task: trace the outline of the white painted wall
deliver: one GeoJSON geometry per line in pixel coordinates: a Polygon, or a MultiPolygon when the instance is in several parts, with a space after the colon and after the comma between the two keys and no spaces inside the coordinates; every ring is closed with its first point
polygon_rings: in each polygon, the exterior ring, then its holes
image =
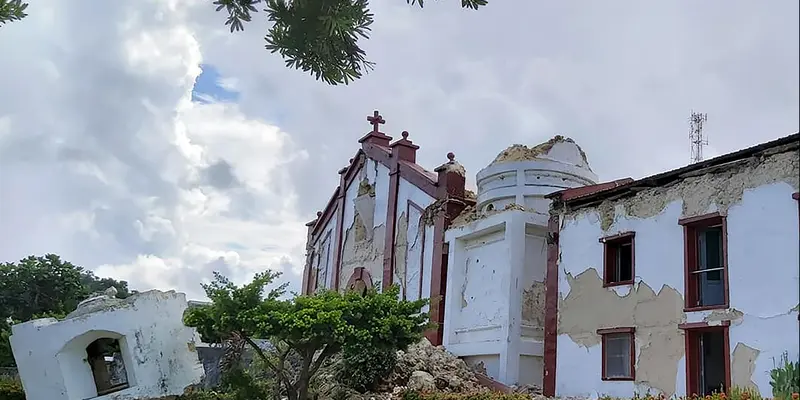
{"type": "Polygon", "coordinates": [[[544,224],[543,218],[532,213],[516,210],[508,210],[447,231],[446,240],[450,245],[445,309],[444,346],[451,352],[468,360],[483,360],[491,377],[506,384],[530,383],[541,384],[541,370],[542,342],[524,338],[522,334],[521,305],[525,269],[532,265],[543,265],[547,260],[531,261],[526,256],[534,253],[526,251],[526,226],[544,224]]]}
{"type": "MultiPolygon", "coordinates": [[[[406,257],[405,274],[403,285],[408,300],[415,300],[419,298],[419,290],[423,287],[423,297],[427,298],[425,289],[426,283],[424,278],[426,274],[430,277],[433,253],[432,248],[433,229],[426,229],[424,239],[419,228],[421,213],[413,207],[409,207],[409,200],[424,210],[424,209],[436,200],[432,197],[400,176],[398,189],[397,210],[395,217],[396,237],[399,237],[399,230],[402,226],[400,219],[405,213],[408,219],[406,235],[406,248],[408,249],[406,257]],[[428,238],[430,234],[430,247],[427,247],[428,238]],[[428,271],[423,270],[427,264],[428,271]],[[421,264],[421,255],[424,259],[421,264]]],[[[427,296],[430,296],[430,279],[427,283],[427,296]]]]}
{"type": "MultiPolygon", "coordinates": [[[[764,396],[772,397],[768,373],[782,352],[788,351],[790,359],[798,360],[798,311],[790,311],[798,303],[800,282],[800,257],[798,225],[798,203],[790,196],[795,190],[788,184],[780,182],[746,190],[741,201],[727,209],[727,224],[730,306],[744,314],[741,320],[733,321],[730,327],[730,352],[740,342],[759,350],[752,378],[764,396]]],[[[626,231],[635,231],[635,283],[645,282],[657,292],[665,284],[684,294],[683,228],[677,222],[682,217],[682,201],[673,201],[658,215],[645,219],[629,217],[618,207],[614,224],[606,231],[602,230],[598,212],[588,212],[563,224],[560,235],[559,294],[562,299],[571,291],[565,274],[576,276],[590,267],[602,272],[603,248],[598,238],[626,231]]],[[[559,335],[557,342],[557,396],[603,395],[629,397],[638,389],[641,394],[647,389],[646,385],[630,383],[601,381],[601,345],[583,348],[575,343],[566,335],[559,335]]],[[[677,364],[676,389],[678,396],[686,393],[685,357],[677,364]]],[[[686,322],[698,322],[711,312],[687,312],[686,322]]],[[[627,294],[631,287],[615,289],[620,296],[627,294]]],[[[705,213],[717,211],[713,205],[705,213]]],[[[637,355],[642,344],[637,342],[637,355]]]]}
{"type": "Polygon", "coordinates": [[[182,325],[182,317],[187,304],[184,293],[150,291],[134,295],[118,308],[99,311],[59,321],[52,318],[33,320],[12,327],[11,345],[25,391],[28,400],[130,399],[151,398],[182,394],[185,387],[200,382],[204,372],[194,347],[195,330],[182,325]],[[86,361],[86,345],[101,337],[119,339],[130,384],[128,389],[98,397],[90,368],[86,361]]]}

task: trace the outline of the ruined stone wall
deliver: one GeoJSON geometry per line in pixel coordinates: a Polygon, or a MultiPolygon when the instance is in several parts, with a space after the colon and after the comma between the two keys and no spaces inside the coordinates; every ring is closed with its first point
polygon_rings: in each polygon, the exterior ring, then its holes
{"type": "Polygon", "coordinates": [[[183,325],[182,317],[187,305],[184,293],[150,291],[134,295],[125,300],[98,300],[90,302],[61,321],[50,318],[35,320],[13,326],[11,344],[28,400],[61,400],[91,398],[137,399],[182,394],[186,387],[200,383],[204,369],[198,358],[194,340],[196,331],[183,325]],[[86,347],[99,337],[119,340],[130,388],[98,398],[92,373],[86,361],[86,347]]]}
{"type": "Polygon", "coordinates": [[[648,390],[683,395],[686,391],[686,365],[684,332],[677,326],[682,323],[730,321],[731,380],[733,385],[757,388],[764,396],[770,396],[769,371],[782,352],[788,351],[791,358],[798,359],[798,328],[797,311],[800,255],[798,249],[798,205],[791,195],[798,190],[800,154],[794,150],[761,158],[743,160],[724,170],[693,176],[668,186],[644,190],[634,196],[576,210],[556,210],[562,217],[560,237],[558,326],[556,379],[558,395],[607,395],[625,397],[648,390]],[[730,310],[684,312],[684,233],[678,219],[711,213],[718,212],[727,216],[727,239],[730,310]],[[601,381],[601,339],[596,329],[635,326],[635,382],[601,381]],[[635,231],[635,285],[604,288],[602,280],[603,246],[597,239],[626,231],[635,231]]]}

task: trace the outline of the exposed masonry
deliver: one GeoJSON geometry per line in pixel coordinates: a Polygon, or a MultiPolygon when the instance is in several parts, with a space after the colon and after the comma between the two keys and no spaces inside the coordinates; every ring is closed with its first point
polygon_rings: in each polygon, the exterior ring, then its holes
{"type": "Polygon", "coordinates": [[[468,206],[453,220],[451,226],[454,227],[466,225],[472,222],[477,221],[502,212],[509,210],[532,211],[521,205],[514,203],[510,203],[502,209],[487,211],[478,211],[475,206],[468,206]]]}
{"type": "MultiPolygon", "coordinates": [[[[631,197],[606,200],[595,209],[600,215],[602,229],[606,230],[610,228],[618,216],[623,214],[644,219],[660,214],[672,201],[683,200],[683,217],[699,216],[708,212],[712,203],[720,214],[725,215],[729,207],[740,202],[745,190],[777,182],[786,182],[797,190],[800,186],[800,150],[787,151],[787,146],[782,146],[770,151],[763,156],[755,156],[717,167],[713,167],[688,174],[681,181],[665,186],[644,190],[631,197]]],[[[578,218],[587,213],[595,211],[594,207],[585,207],[566,217],[571,220],[578,218]]]]}
{"type": "Polygon", "coordinates": [[[636,363],[636,383],[642,383],[659,390],[670,396],[675,393],[678,373],[678,363],[684,354],[684,336],[678,325],[686,320],[683,310],[684,302],[682,296],[674,289],[665,285],[656,293],[647,283],[641,282],[625,296],[618,295],[615,291],[604,288],[601,277],[594,268],[590,268],[574,277],[570,274],[565,275],[571,289],[567,296],[559,299],[558,333],[568,335],[572,341],[586,347],[601,345],[601,336],[595,333],[597,329],[612,327],[636,327],[635,338],[638,349],[636,363]]]}
{"type": "Polygon", "coordinates": [[[587,157],[584,151],[575,143],[573,139],[559,135],[557,135],[547,141],[533,147],[529,147],[519,144],[515,144],[507,148],[497,155],[490,165],[505,162],[511,162],[533,160],[549,152],[556,143],[564,142],[575,144],[578,148],[584,162],[588,165],[587,157]]]}
{"type": "Polygon", "coordinates": [[[393,282],[399,284],[402,294],[405,289],[407,283],[405,278],[407,265],[408,233],[408,217],[404,211],[399,217],[396,229],[394,248],[395,254],[395,260],[393,282]]]}
{"type": "MultiPolygon", "coordinates": [[[[373,228],[375,207],[375,195],[374,184],[370,184],[365,177],[359,184],[358,196],[354,201],[353,206],[355,210],[353,221],[350,227],[346,229],[343,247],[341,268],[339,272],[339,282],[346,283],[357,267],[364,267],[373,278],[382,276],[383,264],[383,255],[385,236],[385,224],[373,228]]],[[[379,282],[371,282],[377,286],[379,282]]]]}
{"type": "Polygon", "coordinates": [[[530,288],[523,290],[522,317],[522,321],[523,325],[528,325],[534,332],[533,338],[540,340],[544,338],[544,321],[545,295],[546,287],[545,282],[538,281],[534,281],[530,288]]]}

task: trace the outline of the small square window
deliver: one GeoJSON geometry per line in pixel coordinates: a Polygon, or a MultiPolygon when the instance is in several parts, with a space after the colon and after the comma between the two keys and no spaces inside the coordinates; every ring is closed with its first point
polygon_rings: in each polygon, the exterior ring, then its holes
{"type": "Polygon", "coordinates": [[[609,329],[600,329],[596,332],[602,336],[602,380],[634,380],[635,351],[634,328],[611,328],[609,329]]]}
{"type": "Polygon", "coordinates": [[[611,286],[633,284],[634,280],[634,232],[629,232],[617,235],[600,239],[604,246],[604,286],[611,286]]]}

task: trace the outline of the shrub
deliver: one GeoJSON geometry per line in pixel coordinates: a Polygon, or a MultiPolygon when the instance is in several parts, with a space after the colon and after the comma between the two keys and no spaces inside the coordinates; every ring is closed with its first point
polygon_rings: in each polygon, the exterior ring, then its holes
{"type": "Polygon", "coordinates": [[[21,384],[18,380],[9,378],[0,378],[0,400],[25,400],[25,396],[24,391],[21,384]]]}
{"type": "Polygon", "coordinates": [[[348,387],[363,393],[374,390],[379,383],[390,375],[397,363],[397,354],[395,349],[389,348],[374,347],[367,345],[348,345],[343,348],[341,368],[337,372],[337,380],[348,387]]]}
{"type": "Polygon", "coordinates": [[[402,392],[402,400],[529,400],[531,399],[530,395],[522,394],[518,393],[508,394],[496,392],[466,393],[423,392],[411,391],[402,392]]]}
{"type": "Polygon", "coordinates": [[[791,398],[793,394],[800,392],[800,362],[790,362],[788,356],[788,352],[784,352],[781,357],[778,365],[775,365],[775,368],[771,370],[770,376],[771,376],[770,384],[772,388],[773,395],[778,398],[787,400],[791,398]]]}

